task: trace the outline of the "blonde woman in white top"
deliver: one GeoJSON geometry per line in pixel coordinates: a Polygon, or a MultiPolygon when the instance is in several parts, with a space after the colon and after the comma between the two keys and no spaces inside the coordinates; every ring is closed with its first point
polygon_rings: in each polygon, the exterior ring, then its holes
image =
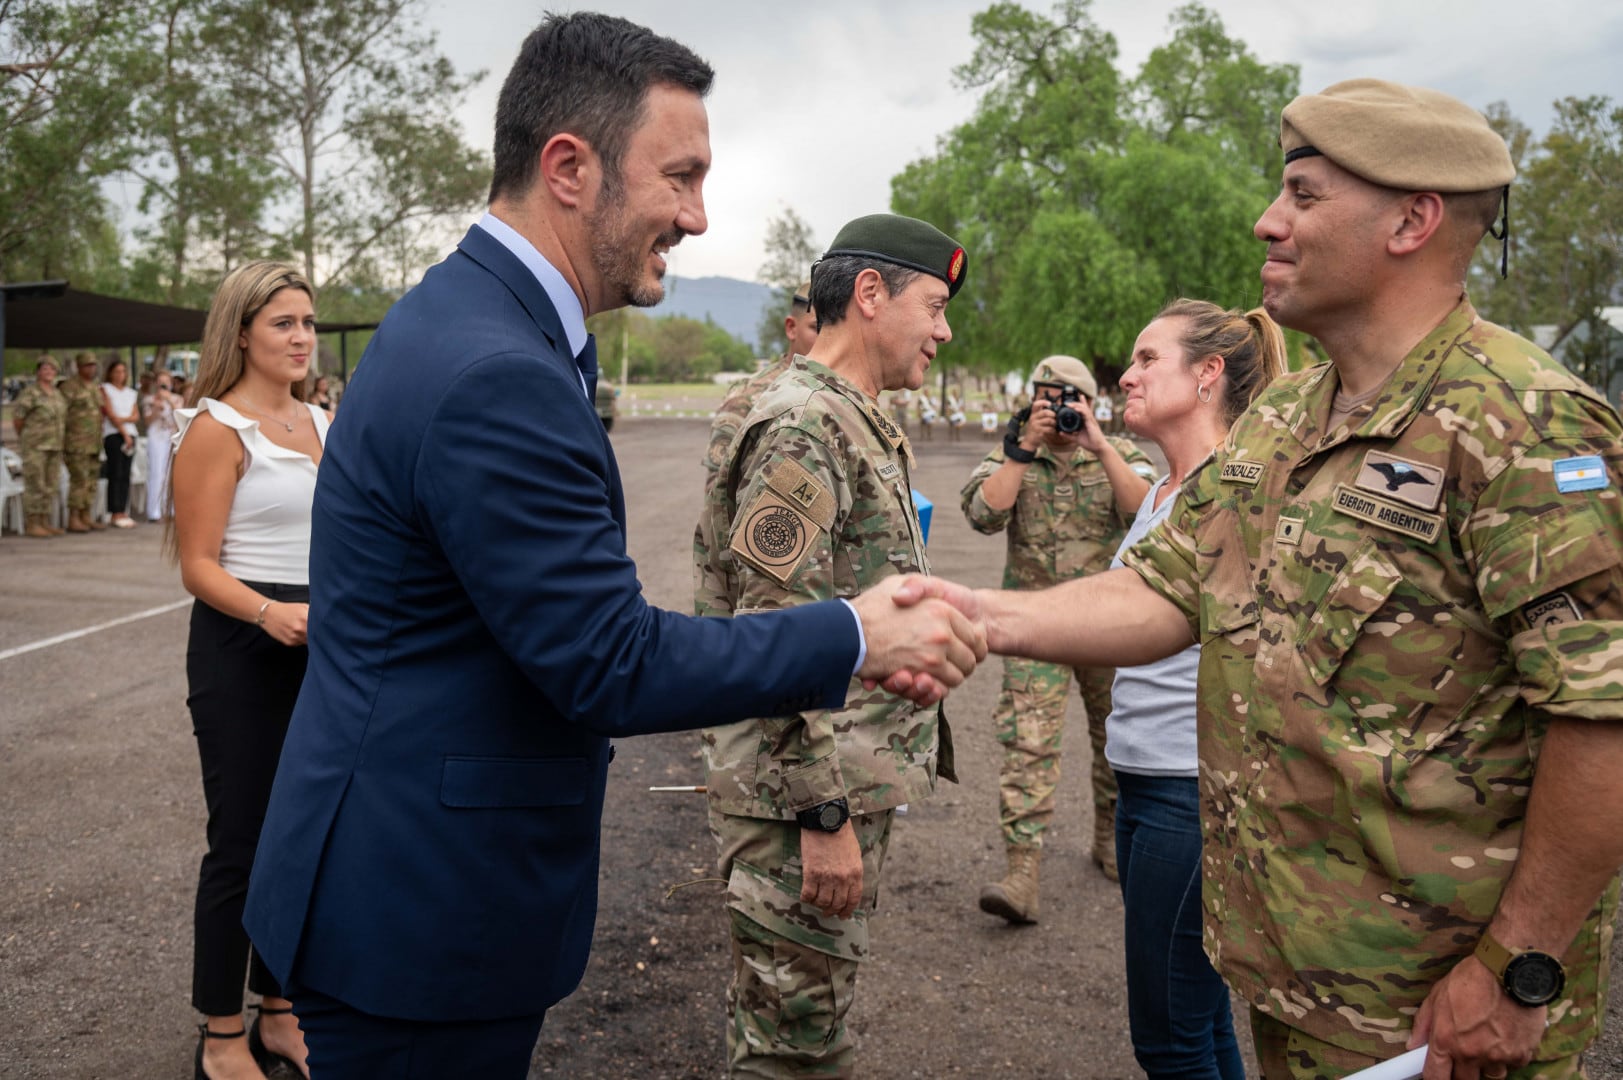
{"type": "Polygon", "coordinates": [[[199,748],[208,814],[208,852],[202,863],[196,905],[192,1002],[204,1016],[196,1057],[197,1078],[260,1077],[281,1059],[306,1074],[304,1041],[281,987],[253,953],[241,923],[248,878],[281,746],[305,670],[310,512],[328,422],[326,413],[303,402],[305,379],[316,344],[313,289],[293,268],[261,260],[236,269],[224,280],[209,310],[197,377],[179,421],[170,485],[173,516],[168,551],[178,559],[184,585],[195,597],[187,656],[188,700],[199,748]],[[245,1029],[242,1008],[245,970],[249,989],[263,996],[252,1029],[245,1029]]]}

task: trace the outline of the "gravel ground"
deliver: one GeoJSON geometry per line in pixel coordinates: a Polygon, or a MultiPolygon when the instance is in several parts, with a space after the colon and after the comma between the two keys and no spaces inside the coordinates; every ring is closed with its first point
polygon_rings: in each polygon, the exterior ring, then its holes
{"type": "MultiPolygon", "coordinates": [[[[195,1019],[189,1007],[190,909],[202,839],[202,798],[184,699],[185,609],[179,608],[0,661],[0,1077],[180,1077],[190,1075],[195,1019]]],[[[963,784],[947,785],[898,821],[874,930],[875,957],[863,970],[854,1011],[862,1075],[879,1078],[958,1076],[1115,1078],[1137,1076],[1126,1034],[1119,893],[1088,862],[1087,743],[1073,728],[1056,823],[1043,869],[1043,922],[1012,929],[976,909],[977,889],[1003,870],[995,821],[997,754],[989,723],[1000,674],[992,664],[949,701],[963,784]]],[[[671,735],[622,742],[611,774],[596,949],[580,990],[550,1013],[532,1064],[534,1077],[698,1077],[719,1075],[728,946],[710,842],[700,796],[649,794],[650,784],[703,782],[694,737],[671,735]]],[[[185,599],[176,573],[158,557],[159,529],[45,541],[0,537],[0,652],[185,599]]],[[[634,419],[617,426],[614,436],[627,486],[631,547],[653,602],[684,609],[690,600],[689,543],[699,501],[703,421],[634,419]]],[[[921,446],[916,485],[938,504],[929,547],[938,572],[975,584],[996,584],[1003,542],[971,533],[956,509],[957,488],[990,444],[974,433],[955,445],[941,432],[921,446]]],[[[1609,1033],[1589,1057],[1594,1080],[1623,1080],[1623,1040],[1614,1003],[1609,1033]]]]}

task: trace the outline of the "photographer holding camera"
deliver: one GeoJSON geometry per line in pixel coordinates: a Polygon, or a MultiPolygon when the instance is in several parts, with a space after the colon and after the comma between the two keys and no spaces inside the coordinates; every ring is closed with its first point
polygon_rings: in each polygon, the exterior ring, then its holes
{"type": "MultiPolygon", "coordinates": [[[[1033,590],[1105,570],[1155,476],[1150,460],[1127,439],[1104,436],[1093,413],[1096,380],[1081,359],[1053,355],[1040,362],[1033,373],[1033,402],[1012,417],[1002,446],[984,459],[962,491],[962,507],[971,526],[985,535],[1008,530],[1008,554],[1002,587],[1033,590]]],[[[1110,711],[1113,668],[1077,668],[1008,657],[994,724],[1004,752],[1000,773],[1000,822],[1008,857],[1008,875],[981,890],[980,908],[1016,923],[1036,922],[1038,909],[1038,870],[1044,834],[1051,818],[1060,769],[1060,738],[1073,669],[1082,693],[1093,752],[1092,781],[1095,817],[1092,858],[1111,881],[1116,879],[1114,830],[1115,778],[1104,757],[1105,721],[1110,711]]]]}

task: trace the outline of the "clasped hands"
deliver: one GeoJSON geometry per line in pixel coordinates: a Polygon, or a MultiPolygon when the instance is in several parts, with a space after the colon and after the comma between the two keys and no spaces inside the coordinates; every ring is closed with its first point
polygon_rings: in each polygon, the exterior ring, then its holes
{"type": "Polygon", "coordinates": [[[852,601],[861,619],[867,646],[867,656],[858,674],[868,688],[879,685],[922,706],[934,705],[969,676],[988,651],[987,629],[974,591],[944,579],[912,574],[889,578],[852,601]]]}

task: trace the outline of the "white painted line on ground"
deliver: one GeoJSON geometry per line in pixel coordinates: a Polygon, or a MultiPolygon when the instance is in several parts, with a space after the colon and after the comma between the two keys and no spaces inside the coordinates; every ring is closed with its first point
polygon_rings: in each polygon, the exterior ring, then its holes
{"type": "Polygon", "coordinates": [[[0,662],[23,654],[81,638],[97,632],[173,611],[194,603],[190,598],[143,611],[6,650],[0,652],[0,662]]]}

